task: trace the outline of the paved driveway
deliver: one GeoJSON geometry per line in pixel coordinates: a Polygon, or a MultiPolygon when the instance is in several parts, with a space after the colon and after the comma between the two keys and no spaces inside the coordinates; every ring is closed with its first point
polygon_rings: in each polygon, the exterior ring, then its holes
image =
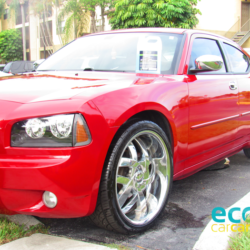
{"type": "Polygon", "coordinates": [[[170,249],[179,250],[191,249],[198,239],[200,234],[209,220],[213,208],[219,206],[226,208],[232,205],[250,191],[250,159],[245,158],[243,150],[230,158],[230,167],[226,169],[217,171],[213,169],[223,168],[223,161],[212,166],[207,169],[185,179],[174,182],[172,193],[168,204],[165,209],[163,214],[153,228],[141,234],[127,236],[106,231],[96,227],[89,222],[88,218],[66,219],[40,219],[45,225],[50,226],[50,233],[53,234],[91,242],[113,243],[125,245],[135,249],[170,249]]]}

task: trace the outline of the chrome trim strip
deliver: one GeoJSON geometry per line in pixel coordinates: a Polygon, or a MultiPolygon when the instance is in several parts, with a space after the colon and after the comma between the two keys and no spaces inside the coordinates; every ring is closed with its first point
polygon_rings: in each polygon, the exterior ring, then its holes
{"type": "Polygon", "coordinates": [[[191,129],[197,129],[202,127],[211,125],[222,122],[236,118],[240,117],[241,115],[242,114],[237,114],[239,115],[236,115],[220,119],[204,123],[192,126],[191,129]]]}
{"type": "Polygon", "coordinates": [[[249,115],[250,113],[250,111],[246,112],[245,112],[241,114],[242,116],[249,115]]]}

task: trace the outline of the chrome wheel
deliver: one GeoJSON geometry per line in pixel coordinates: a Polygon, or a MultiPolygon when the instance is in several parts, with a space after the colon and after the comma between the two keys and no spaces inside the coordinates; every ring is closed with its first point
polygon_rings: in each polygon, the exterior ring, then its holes
{"type": "Polygon", "coordinates": [[[168,150],[162,138],[156,133],[149,130],[145,130],[134,135],[125,146],[118,163],[116,174],[116,196],[119,209],[125,219],[130,223],[136,226],[144,225],[149,223],[154,219],[165,204],[167,194],[169,193],[171,176],[171,168],[168,150]]]}

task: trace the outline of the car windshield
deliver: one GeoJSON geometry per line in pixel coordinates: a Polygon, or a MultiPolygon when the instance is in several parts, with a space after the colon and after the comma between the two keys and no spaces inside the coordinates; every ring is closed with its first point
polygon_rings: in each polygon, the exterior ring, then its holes
{"type": "Polygon", "coordinates": [[[9,63],[4,67],[3,72],[8,73],[9,73],[12,62],[9,63]]]}
{"type": "Polygon", "coordinates": [[[130,33],[108,34],[89,36],[80,38],[64,47],[46,60],[43,64],[38,67],[37,71],[51,71],[74,70],[97,71],[139,72],[152,73],[173,73],[176,60],[181,40],[183,36],[179,34],[161,33],[130,33]]]}

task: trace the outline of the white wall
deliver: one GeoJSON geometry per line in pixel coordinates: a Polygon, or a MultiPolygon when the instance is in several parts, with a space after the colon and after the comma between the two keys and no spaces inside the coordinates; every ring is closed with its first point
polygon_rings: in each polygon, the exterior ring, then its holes
{"type": "MultiPolygon", "coordinates": [[[[99,24],[97,21],[97,26],[100,25],[101,25],[101,8],[98,6],[96,8],[96,19],[99,20],[100,20],[99,24]]],[[[108,31],[111,30],[111,25],[110,27],[109,22],[106,15],[105,17],[105,26],[104,31],[108,31]]]]}
{"type": "Polygon", "coordinates": [[[228,31],[237,21],[241,14],[241,0],[202,0],[198,2],[197,7],[202,13],[202,15],[197,15],[198,19],[199,19],[199,23],[196,27],[196,29],[208,30],[221,31],[228,31]]]}

